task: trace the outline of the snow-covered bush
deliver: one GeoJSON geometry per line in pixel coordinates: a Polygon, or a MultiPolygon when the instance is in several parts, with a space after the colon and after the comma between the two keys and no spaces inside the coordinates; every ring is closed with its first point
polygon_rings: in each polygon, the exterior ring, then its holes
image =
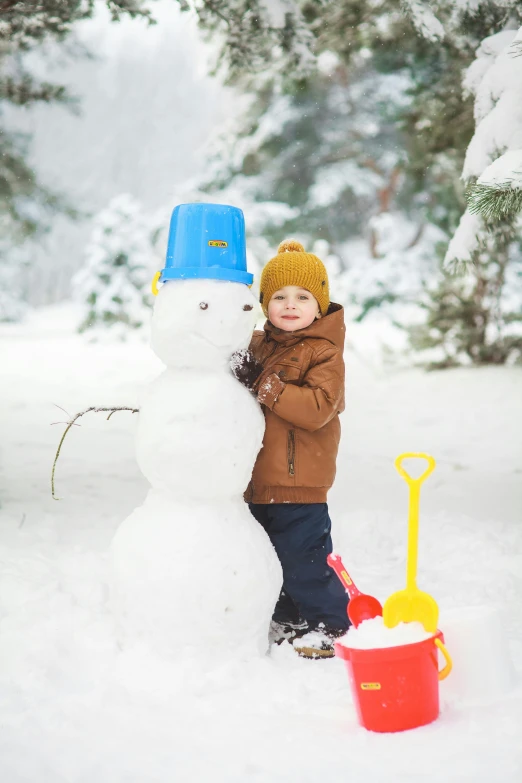
{"type": "Polygon", "coordinates": [[[437,285],[427,291],[422,303],[427,315],[427,323],[411,328],[412,345],[420,352],[420,358],[434,368],[468,365],[518,363],[522,362],[522,244],[517,236],[517,227],[505,222],[497,224],[481,236],[480,242],[473,252],[470,265],[463,276],[450,275],[442,269],[437,285]]]}
{"type": "Polygon", "coordinates": [[[355,307],[354,315],[357,321],[372,317],[377,309],[386,314],[393,325],[405,327],[423,320],[422,301],[423,292],[436,278],[438,270],[436,247],[447,240],[446,235],[434,225],[428,223],[419,227],[399,212],[385,212],[374,216],[369,223],[374,236],[372,244],[360,239],[346,243],[343,248],[347,269],[343,277],[343,288],[346,302],[355,307]]]}
{"type": "Polygon", "coordinates": [[[20,320],[28,309],[28,305],[23,300],[23,272],[28,262],[21,249],[11,246],[3,241],[0,245],[0,322],[15,322],[20,320]]]}
{"type": "Polygon", "coordinates": [[[108,328],[121,337],[130,329],[140,329],[149,318],[152,296],[150,289],[151,278],[158,267],[156,244],[160,226],[157,215],[145,215],[140,204],[128,194],[121,194],[115,198],[95,218],[91,240],[86,250],[85,265],[73,278],[74,297],[82,303],[84,311],[79,331],[102,327],[108,328]]]}

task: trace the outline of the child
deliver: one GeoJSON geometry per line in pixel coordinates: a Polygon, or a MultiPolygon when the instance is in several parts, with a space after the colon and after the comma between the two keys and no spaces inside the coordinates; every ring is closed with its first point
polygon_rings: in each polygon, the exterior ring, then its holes
{"type": "Polygon", "coordinates": [[[273,615],[270,636],[277,644],[287,638],[301,656],[314,658],[334,656],[333,641],[348,630],[347,598],[344,588],[326,562],[327,555],[332,551],[331,526],[326,500],[328,490],[334,481],[340,433],[339,413],[344,409],[344,372],[343,351],[345,330],[343,308],[330,302],[326,268],[317,256],[306,253],[300,243],[290,239],[279,246],[277,255],[263,268],[260,285],[260,302],[267,320],[263,332],[255,332],[248,352],[234,370],[237,378],[256,394],[265,414],[266,425],[263,447],[258,455],[245,497],[254,516],[267,532],[282,564],[283,587],[273,615]]]}

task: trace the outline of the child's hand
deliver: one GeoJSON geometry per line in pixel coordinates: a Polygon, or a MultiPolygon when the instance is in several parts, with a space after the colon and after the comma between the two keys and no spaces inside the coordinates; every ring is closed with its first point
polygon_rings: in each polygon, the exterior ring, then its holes
{"type": "Polygon", "coordinates": [[[277,374],[273,373],[265,378],[259,387],[257,393],[257,398],[260,403],[265,405],[270,408],[272,408],[281,392],[286,387],[277,374]]]}
{"type": "Polygon", "coordinates": [[[230,366],[233,373],[237,380],[245,386],[249,391],[253,390],[256,381],[263,371],[263,365],[257,361],[251,352],[248,350],[236,351],[232,356],[230,362],[230,366]]]}

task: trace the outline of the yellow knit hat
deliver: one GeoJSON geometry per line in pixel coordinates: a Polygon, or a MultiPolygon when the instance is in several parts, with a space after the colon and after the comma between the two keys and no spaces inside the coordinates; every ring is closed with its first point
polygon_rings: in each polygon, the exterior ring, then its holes
{"type": "Polygon", "coordinates": [[[282,242],[278,248],[277,255],[268,262],[262,271],[260,285],[260,301],[264,314],[268,318],[268,304],[276,291],[287,285],[299,286],[309,291],[317,300],[322,316],[326,315],[330,303],[328,278],[325,266],[317,256],[305,252],[303,246],[295,240],[289,239],[282,242]]]}

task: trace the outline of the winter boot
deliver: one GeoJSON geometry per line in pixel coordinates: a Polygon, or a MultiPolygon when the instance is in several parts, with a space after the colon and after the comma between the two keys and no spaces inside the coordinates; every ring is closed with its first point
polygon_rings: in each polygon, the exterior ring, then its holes
{"type": "Polygon", "coordinates": [[[311,630],[298,638],[293,638],[292,643],[294,648],[300,657],[311,659],[327,658],[331,658],[335,656],[334,645],[335,640],[346,634],[346,629],[339,629],[327,628],[322,623],[315,629],[311,630]]]}
{"type": "Polygon", "coordinates": [[[296,622],[289,621],[282,623],[272,620],[270,624],[269,633],[269,643],[278,645],[285,641],[292,643],[292,640],[308,632],[309,628],[308,624],[304,619],[296,622]]]}

